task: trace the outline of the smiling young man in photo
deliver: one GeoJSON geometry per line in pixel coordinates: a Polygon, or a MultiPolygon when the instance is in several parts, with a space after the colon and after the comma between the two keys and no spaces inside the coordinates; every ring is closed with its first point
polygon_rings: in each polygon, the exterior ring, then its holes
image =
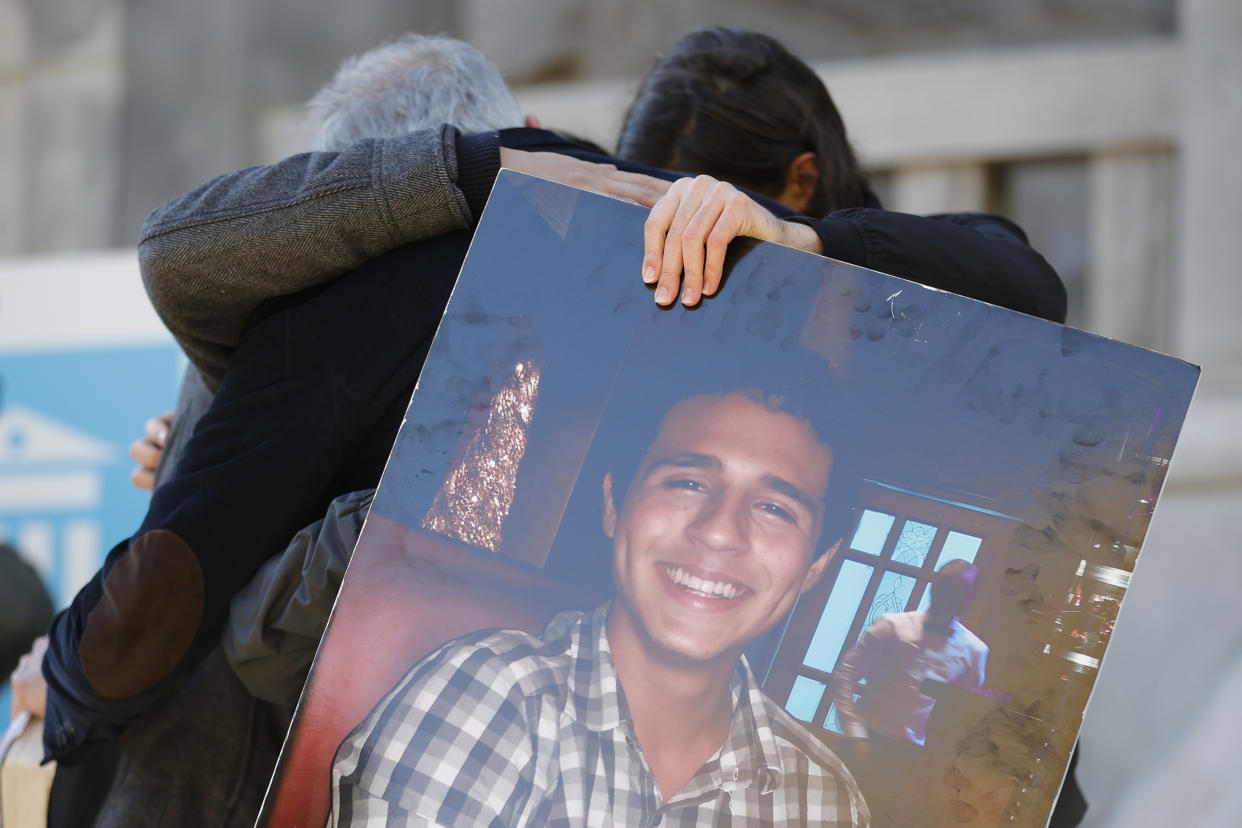
{"type": "Polygon", "coordinates": [[[412,669],[342,744],[334,761],[332,823],[348,825],[778,825],[867,826],[870,814],[852,777],[833,753],[761,691],[742,653],[746,645],[784,619],[799,596],[820,578],[836,546],[821,539],[833,451],[807,420],[781,409],[781,399],[757,393],[733,391],[685,398],[669,410],[626,487],[611,471],[603,480],[605,534],[612,539],[616,599],[590,613],[561,613],[539,637],[512,630],[486,632],[450,643],[412,669]]]}

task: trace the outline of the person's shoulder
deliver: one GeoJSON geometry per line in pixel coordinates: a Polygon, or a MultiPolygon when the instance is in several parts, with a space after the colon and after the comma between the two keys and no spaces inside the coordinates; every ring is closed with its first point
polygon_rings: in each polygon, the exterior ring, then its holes
{"type": "Polygon", "coordinates": [[[817,799],[834,803],[839,814],[847,804],[857,824],[866,824],[869,813],[861,792],[852,774],[841,759],[802,722],[768,699],[767,714],[778,754],[784,784],[789,784],[791,775],[795,776],[797,783],[806,787],[806,801],[817,799]]]}
{"type": "Polygon", "coordinates": [[[446,644],[438,654],[441,670],[468,674],[477,681],[486,683],[499,693],[515,692],[527,696],[562,688],[573,669],[572,663],[577,642],[574,633],[581,613],[560,613],[548,626],[541,636],[517,629],[496,629],[479,631],[446,644]]]}
{"type": "Polygon", "coordinates": [[[959,621],[956,624],[956,628],[962,638],[963,642],[969,649],[979,652],[987,652],[989,648],[987,644],[978,636],[959,621]]]}
{"type": "Polygon", "coordinates": [[[798,720],[765,695],[767,714],[774,739],[783,759],[789,756],[798,755],[803,756],[814,765],[853,781],[852,777],[842,761],[818,738],[811,732],[806,724],[798,720]]]}
{"type": "Polygon", "coordinates": [[[887,613],[876,617],[867,628],[866,632],[874,636],[881,637],[892,636],[897,630],[902,629],[916,623],[921,623],[921,614],[916,612],[904,612],[900,613],[887,613]]]}

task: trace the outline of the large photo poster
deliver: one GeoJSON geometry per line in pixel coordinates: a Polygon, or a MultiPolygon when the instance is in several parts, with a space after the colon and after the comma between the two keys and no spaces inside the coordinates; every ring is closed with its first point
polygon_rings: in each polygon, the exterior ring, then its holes
{"type": "Polygon", "coordinates": [[[263,809],[267,825],[369,824],[368,820],[439,824],[759,824],[1044,826],[1052,809],[1199,373],[1180,361],[892,277],[770,244],[733,244],[721,291],[692,308],[658,309],[640,280],[643,208],[506,171],[497,181],[372,504],[263,809]]]}

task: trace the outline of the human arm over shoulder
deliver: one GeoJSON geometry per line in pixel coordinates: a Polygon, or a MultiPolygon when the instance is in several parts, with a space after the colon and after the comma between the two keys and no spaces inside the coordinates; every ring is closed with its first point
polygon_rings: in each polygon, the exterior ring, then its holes
{"type": "Polygon", "coordinates": [[[820,237],[824,255],[902,278],[1056,322],[1065,322],[1067,306],[1066,290],[1059,276],[1047,261],[1030,246],[1023,231],[1013,222],[998,216],[979,213],[939,214],[925,217],[869,207],[856,207],[836,211],[819,220],[796,217],[790,220],[810,226],[820,237]]]}
{"type": "Polygon", "coordinates": [[[643,281],[656,284],[655,301],[662,305],[674,302],[680,292],[683,303],[690,306],[715,293],[722,280],[726,245],[735,237],[743,236],[776,242],[1057,322],[1065,320],[1066,292],[1058,275],[1040,254],[1031,248],[1019,227],[1001,217],[973,213],[921,216],[887,211],[875,206],[840,209],[819,220],[791,214],[787,207],[777,206],[785,219],[731,184],[703,175],[678,180],[652,210],[644,226],[643,281]]]}
{"type": "Polygon", "coordinates": [[[361,140],[339,153],[310,153],[220,176],[160,206],[145,220],[139,243],[139,257],[144,283],[155,309],[214,391],[253,311],[265,300],[322,284],[399,245],[471,226],[488,193],[499,160],[495,133],[461,137],[450,125],[391,138],[361,140]],[[471,164],[473,180],[460,180],[458,162],[463,153],[490,160],[490,164],[471,164]]]}

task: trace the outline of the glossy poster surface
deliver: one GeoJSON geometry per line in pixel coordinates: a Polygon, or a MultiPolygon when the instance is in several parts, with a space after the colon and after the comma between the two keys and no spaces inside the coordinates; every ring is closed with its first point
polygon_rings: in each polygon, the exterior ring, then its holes
{"type": "MultiPolygon", "coordinates": [[[[795,521],[802,507],[815,525],[815,572],[789,612],[751,637],[744,652],[766,695],[851,768],[877,826],[1041,826],[1046,823],[1173,452],[1199,369],[1177,360],[877,273],[773,245],[734,244],[721,292],[694,308],[658,309],[639,278],[644,209],[508,172],[499,177],[437,336],[353,558],[265,806],[268,825],[322,824],[329,807],[334,753],[416,662],[450,639],[488,627],[538,631],[560,609],[588,610],[613,596],[618,526],[633,527],[638,507],[619,505],[651,474],[649,457],[681,420],[693,420],[692,439],[708,439],[718,422],[763,439],[721,447],[720,456],[762,452],[774,433],[740,426],[758,406],[809,442],[788,461],[830,455],[826,485],[812,496],[795,484],[756,506],[764,520],[795,521]]],[[[664,564],[669,580],[702,603],[739,605],[761,591],[752,581],[701,578],[664,564]]],[[[711,497],[712,484],[687,473],[663,484],[672,497],[711,497]]]]}

